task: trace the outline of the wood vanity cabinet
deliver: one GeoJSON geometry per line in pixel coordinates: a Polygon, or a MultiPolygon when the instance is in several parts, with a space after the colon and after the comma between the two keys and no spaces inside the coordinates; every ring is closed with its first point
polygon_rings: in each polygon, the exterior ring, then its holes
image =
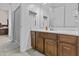
{"type": "Polygon", "coordinates": [[[35,31],[31,32],[31,34],[32,40],[31,38],[32,43],[32,47],[46,55],[51,56],[58,56],[56,55],[61,56],[74,56],[78,55],[79,57],[79,37],[78,36],[70,35],[59,34],[44,32],[40,32],[36,31],[34,32],[35,31]]]}
{"type": "Polygon", "coordinates": [[[77,50],[76,45],[76,36],[64,35],[59,35],[58,50],[58,55],[61,56],[76,56],[76,48],[77,50]]]}

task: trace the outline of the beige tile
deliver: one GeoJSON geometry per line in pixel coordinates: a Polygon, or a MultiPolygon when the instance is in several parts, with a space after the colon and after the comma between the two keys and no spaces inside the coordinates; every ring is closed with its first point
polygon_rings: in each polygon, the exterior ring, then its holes
{"type": "Polygon", "coordinates": [[[45,55],[34,49],[30,49],[25,52],[27,53],[31,56],[45,56],[45,55]]]}
{"type": "Polygon", "coordinates": [[[21,53],[23,52],[20,52],[20,48],[16,47],[17,48],[12,48],[15,47],[17,44],[15,42],[11,42],[11,40],[9,40],[8,35],[0,35],[0,56],[45,56],[45,55],[41,53],[34,49],[30,49],[25,52],[21,53]]]}
{"type": "Polygon", "coordinates": [[[9,40],[8,35],[0,35],[0,45],[1,45],[5,43],[10,41],[10,38],[9,40]]]}

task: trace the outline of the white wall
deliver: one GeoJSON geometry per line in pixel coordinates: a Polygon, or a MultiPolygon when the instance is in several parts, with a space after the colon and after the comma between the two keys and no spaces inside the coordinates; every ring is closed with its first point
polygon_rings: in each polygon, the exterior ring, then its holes
{"type": "Polygon", "coordinates": [[[30,48],[31,48],[30,33],[30,29],[31,31],[30,25],[31,25],[33,20],[31,18],[30,20],[29,12],[28,8],[29,10],[29,4],[22,4],[21,7],[22,11],[21,9],[21,33],[20,37],[21,35],[20,46],[21,52],[23,52],[30,48]],[[29,43],[29,44],[28,45],[28,43],[29,43]]]}
{"type": "MultiPolygon", "coordinates": [[[[23,52],[29,49],[30,47],[31,49],[31,39],[30,35],[31,27],[33,26],[33,24],[34,20],[30,17],[32,16],[29,16],[29,10],[33,10],[32,11],[37,13],[36,19],[37,25],[38,28],[43,29],[42,26],[43,28],[43,19],[44,21],[43,16],[47,16],[49,19],[48,13],[50,13],[46,10],[49,10],[44,8],[39,4],[22,4],[21,7],[21,33],[20,37],[21,35],[20,46],[21,52],[23,52]]],[[[36,28],[31,28],[33,29],[34,29],[36,28]]]]}

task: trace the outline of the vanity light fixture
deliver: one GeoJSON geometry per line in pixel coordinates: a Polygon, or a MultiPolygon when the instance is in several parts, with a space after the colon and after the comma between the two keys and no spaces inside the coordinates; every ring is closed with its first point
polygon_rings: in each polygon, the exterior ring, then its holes
{"type": "Polygon", "coordinates": [[[37,15],[37,13],[30,10],[29,11],[29,15],[37,15]]]}
{"type": "Polygon", "coordinates": [[[49,18],[47,16],[43,16],[44,20],[45,19],[49,18]]]}

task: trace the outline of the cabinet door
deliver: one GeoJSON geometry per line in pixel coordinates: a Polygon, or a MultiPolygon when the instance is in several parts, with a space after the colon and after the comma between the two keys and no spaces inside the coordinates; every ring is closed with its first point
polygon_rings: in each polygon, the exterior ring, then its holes
{"type": "Polygon", "coordinates": [[[32,48],[35,48],[35,41],[36,43],[35,38],[35,32],[31,32],[31,44],[32,48]]]}
{"type": "Polygon", "coordinates": [[[58,55],[61,56],[75,56],[76,54],[76,46],[74,45],[63,43],[59,43],[58,48],[58,55]]]}
{"type": "Polygon", "coordinates": [[[57,54],[57,42],[53,40],[47,39],[45,39],[45,54],[51,56],[56,56],[57,54]]]}
{"type": "Polygon", "coordinates": [[[41,35],[38,33],[36,33],[36,49],[40,51],[41,52],[43,52],[43,38],[39,36],[41,35]]]}

